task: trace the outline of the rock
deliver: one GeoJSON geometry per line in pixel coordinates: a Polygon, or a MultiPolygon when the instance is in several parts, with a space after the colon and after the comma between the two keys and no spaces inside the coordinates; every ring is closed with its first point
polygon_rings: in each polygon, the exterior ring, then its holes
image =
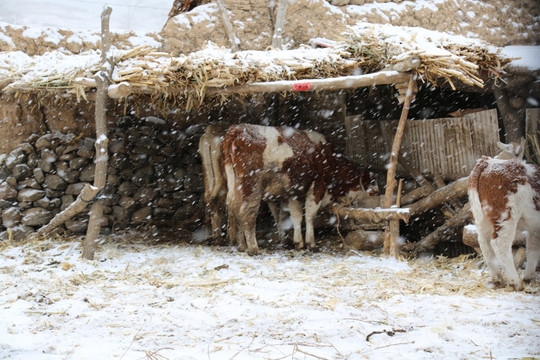
{"type": "Polygon", "coordinates": [[[32,202],[25,201],[21,201],[23,202],[18,202],[17,205],[20,209],[28,209],[34,206],[32,202]]]}
{"type": "Polygon", "coordinates": [[[84,182],[93,183],[95,174],[95,164],[92,163],[84,168],[80,173],[80,178],[79,176],[80,181],[84,182]]]}
{"type": "Polygon", "coordinates": [[[58,176],[59,174],[67,183],[71,184],[75,183],[79,180],[80,174],[80,173],[78,170],[70,169],[66,171],[64,171],[61,175],[59,172],[58,176]]]}
{"type": "Polygon", "coordinates": [[[44,187],[49,189],[61,191],[65,190],[67,186],[68,185],[66,181],[61,178],[60,176],[54,174],[50,174],[45,177],[44,182],[44,187]]]}
{"type": "Polygon", "coordinates": [[[82,220],[76,220],[70,219],[72,220],[67,220],[64,225],[70,231],[74,233],[84,233],[87,229],[88,225],[88,221],[82,220]]]}
{"type": "Polygon", "coordinates": [[[142,187],[147,185],[152,181],[153,173],[153,168],[150,166],[146,166],[135,171],[135,172],[131,178],[131,181],[135,184],[142,187]]]}
{"type": "Polygon", "coordinates": [[[17,198],[18,202],[34,202],[44,197],[45,195],[45,191],[43,190],[27,188],[19,191],[17,198]]]}
{"type": "Polygon", "coordinates": [[[5,181],[11,186],[15,188],[17,188],[18,184],[17,179],[13,176],[8,176],[5,181]]]}
{"type": "Polygon", "coordinates": [[[12,150],[8,156],[5,161],[5,164],[8,169],[13,169],[16,165],[21,164],[26,162],[27,158],[27,153],[20,147],[15,148],[17,149],[12,150]]]}
{"type": "Polygon", "coordinates": [[[5,241],[13,240],[14,241],[21,241],[25,239],[29,233],[33,232],[35,230],[34,229],[28,226],[23,225],[19,225],[11,229],[11,236],[9,231],[5,231],[1,233],[0,234],[0,240],[5,241]]]}
{"type": "Polygon", "coordinates": [[[18,183],[17,189],[20,190],[26,188],[38,189],[42,189],[41,185],[36,180],[35,178],[29,178],[19,182],[18,183]]]}
{"type": "Polygon", "coordinates": [[[0,209],[4,209],[9,207],[15,204],[16,204],[16,202],[0,199],[0,209]]]}
{"type": "Polygon", "coordinates": [[[75,158],[76,156],[76,155],[72,153],[66,153],[68,154],[63,153],[59,158],[59,160],[64,161],[69,161],[75,158]]]}
{"type": "Polygon", "coordinates": [[[18,164],[14,166],[13,171],[13,177],[14,177],[18,180],[22,180],[27,178],[33,174],[32,170],[30,168],[27,164],[18,164]]]}
{"type": "Polygon", "coordinates": [[[45,188],[45,192],[46,196],[50,198],[51,199],[57,198],[61,196],[64,192],[63,191],[48,189],[50,188],[45,188]]]}
{"type": "Polygon", "coordinates": [[[179,221],[185,220],[190,218],[197,212],[197,208],[193,205],[189,204],[186,204],[182,206],[177,210],[176,211],[174,215],[174,220],[179,221]]]}
{"type": "Polygon", "coordinates": [[[58,157],[55,152],[50,149],[46,148],[45,148],[41,150],[41,159],[46,162],[49,163],[55,163],[58,159],[58,157]]]}
{"type": "Polygon", "coordinates": [[[38,167],[44,172],[51,173],[53,170],[54,169],[53,162],[51,162],[41,159],[43,160],[38,161],[38,167]]]}
{"type": "Polygon", "coordinates": [[[40,160],[40,159],[36,153],[32,153],[28,155],[28,157],[26,163],[30,168],[35,168],[40,160]]]}
{"type": "Polygon", "coordinates": [[[92,147],[83,146],[77,151],[77,155],[80,157],[88,159],[90,159],[94,157],[94,148],[92,147]]]}
{"type": "Polygon", "coordinates": [[[74,196],[72,195],[63,195],[61,198],[61,203],[60,210],[64,210],[65,209],[74,202],[74,196]]]}
{"type": "Polygon", "coordinates": [[[75,157],[69,161],[69,167],[70,169],[79,170],[83,169],[88,163],[89,161],[88,159],[81,157],[75,157]]]}
{"type": "Polygon", "coordinates": [[[43,170],[40,168],[36,168],[32,170],[34,171],[33,172],[34,178],[38,183],[42,183],[44,181],[45,177],[43,170]]]}
{"type": "Polygon", "coordinates": [[[118,176],[114,174],[108,174],[107,179],[107,183],[110,184],[117,186],[118,186],[122,183],[122,179],[118,176]]]}
{"type": "Polygon", "coordinates": [[[12,207],[5,209],[2,213],[2,223],[4,227],[8,228],[12,228],[19,224],[22,218],[22,215],[18,207],[12,207]]]}
{"type": "Polygon", "coordinates": [[[122,208],[129,209],[133,207],[136,203],[136,202],[133,198],[125,196],[119,200],[119,204],[122,208]]]}
{"type": "Polygon", "coordinates": [[[109,149],[112,153],[124,153],[127,151],[127,147],[126,142],[124,139],[115,139],[110,142],[109,149]]]}
{"type": "Polygon", "coordinates": [[[187,174],[183,182],[185,191],[196,192],[202,192],[204,189],[204,182],[201,178],[200,174],[187,174]]]}
{"type": "Polygon", "coordinates": [[[181,180],[182,178],[183,180],[186,175],[187,174],[186,169],[182,168],[178,168],[173,174],[173,175],[175,178],[181,180]]]}
{"type": "Polygon", "coordinates": [[[139,224],[147,222],[151,220],[152,216],[152,208],[147,206],[140,209],[134,212],[131,218],[132,222],[135,224],[139,224]]]}
{"type": "Polygon", "coordinates": [[[53,208],[60,208],[61,204],[61,199],[57,197],[50,200],[50,207],[53,208]]]}
{"type": "Polygon", "coordinates": [[[0,181],[2,181],[6,179],[8,177],[12,175],[12,171],[5,166],[5,164],[2,164],[0,167],[0,181]]]}
{"type": "Polygon", "coordinates": [[[69,184],[66,189],[65,191],[66,195],[79,195],[86,183],[80,182],[77,183],[69,184]]]}
{"type": "Polygon", "coordinates": [[[177,191],[183,188],[182,181],[183,180],[176,179],[172,176],[171,175],[160,178],[158,178],[157,182],[159,187],[162,192],[172,192],[177,191]]]}
{"type": "Polygon", "coordinates": [[[44,148],[51,148],[52,146],[52,134],[49,133],[42,136],[36,140],[35,145],[36,149],[40,150],[44,148]]]}
{"type": "Polygon", "coordinates": [[[34,204],[38,207],[40,207],[49,210],[53,208],[53,206],[51,206],[51,201],[48,197],[44,196],[44,197],[34,202],[34,204]]]}
{"type": "Polygon", "coordinates": [[[129,182],[124,182],[118,186],[118,193],[123,196],[130,196],[134,194],[139,188],[134,184],[128,181],[129,182]]]}
{"type": "Polygon", "coordinates": [[[36,207],[37,208],[32,208],[27,210],[23,212],[23,215],[21,220],[22,224],[29,226],[42,226],[46,224],[51,220],[53,216],[52,212],[45,209],[36,207]]]}
{"type": "Polygon", "coordinates": [[[0,183],[0,199],[3,200],[14,200],[17,196],[17,190],[6,182],[7,181],[4,181],[0,183]]]}
{"type": "Polygon", "coordinates": [[[129,221],[129,211],[125,208],[121,206],[113,206],[113,208],[112,215],[115,221],[113,222],[117,222],[122,223],[129,221]]]}
{"type": "Polygon", "coordinates": [[[146,187],[148,188],[142,188],[140,189],[133,195],[133,199],[137,202],[143,205],[148,205],[157,197],[158,193],[158,191],[154,188],[146,187]]]}

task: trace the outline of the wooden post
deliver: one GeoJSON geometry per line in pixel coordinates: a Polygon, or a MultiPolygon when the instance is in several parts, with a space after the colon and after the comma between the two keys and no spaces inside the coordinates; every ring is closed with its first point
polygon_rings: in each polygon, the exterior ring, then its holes
{"type": "MultiPolygon", "coordinates": [[[[96,74],[95,78],[97,86],[95,118],[96,125],[95,160],[96,168],[95,166],[94,187],[100,190],[106,185],[108,158],[108,146],[106,112],[107,91],[110,81],[108,71],[112,72],[112,66],[109,66],[107,57],[110,46],[109,31],[109,21],[112,10],[108,5],[103,10],[101,17],[102,39],[101,70],[96,74]]],[[[82,257],[86,259],[93,259],[96,248],[96,240],[100,231],[103,214],[103,205],[102,200],[98,200],[92,203],[89,222],[86,237],[84,243],[82,257]]]]}
{"type": "Polygon", "coordinates": [[[238,51],[239,41],[237,37],[235,36],[231,21],[230,21],[225,4],[223,0],[217,0],[217,2],[220,12],[221,17],[224,27],[227,36],[228,36],[232,51],[234,52],[238,51]]]}
{"type": "Polygon", "coordinates": [[[281,49],[283,42],[282,34],[285,22],[286,11],[288,4],[288,0],[279,0],[276,21],[274,28],[274,31],[272,39],[272,47],[275,49],[281,49]]]}
{"type": "MultiPolygon", "coordinates": [[[[385,208],[391,208],[393,201],[393,195],[396,184],[395,176],[400,148],[402,139],[411,102],[414,95],[413,90],[415,86],[415,81],[412,75],[409,80],[406,94],[400,119],[392,147],[387,172],[387,182],[385,194],[384,205],[385,208]]],[[[399,220],[390,220],[388,226],[385,230],[385,236],[383,248],[383,254],[397,257],[399,252],[397,246],[396,241],[399,236],[399,220]]]]}
{"type": "MultiPolygon", "coordinates": [[[[95,115],[96,119],[96,169],[94,185],[86,184],[76,200],[65,209],[59,213],[47,224],[38,229],[35,235],[37,237],[41,236],[50,232],[85,209],[89,203],[91,203],[99,192],[105,185],[106,180],[108,141],[106,136],[107,132],[106,121],[106,111],[105,106],[107,93],[108,79],[113,69],[113,65],[110,59],[107,58],[107,54],[110,47],[109,32],[109,20],[112,9],[107,5],[103,11],[101,16],[102,24],[102,40],[101,69],[95,77],[97,86],[96,109],[95,115]]],[[[88,259],[92,259],[95,251],[95,247],[94,241],[89,241],[88,233],[84,244],[83,257],[88,259]]],[[[95,220],[100,210],[95,208],[92,204],[88,232],[92,235],[96,231],[95,226],[95,220]]],[[[99,233],[99,227],[96,232],[99,233]]]]}

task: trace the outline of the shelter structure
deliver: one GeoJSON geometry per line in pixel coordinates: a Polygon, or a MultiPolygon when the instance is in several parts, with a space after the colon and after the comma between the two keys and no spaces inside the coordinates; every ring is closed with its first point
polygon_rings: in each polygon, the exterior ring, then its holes
{"type": "MultiPolygon", "coordinates": [[[[34,108],[60,109],[75,108],[82,104],[90,125],[82,124],[87,136],[96,128],[96,154],[107,155],[107,128],[97,126],[98,115],[107,108],[107,116],[101,115],[101,121],[116,126],[120,118],[138,110],[146,115],[162,115],[175,127],[180,129],[218,119],[189,116],[195,111],[206,108],[205,115],[234,100],[241,103],[257,100],[263,107],[270,94],[293,98],[333,94],[343,116],[346,142],[342,145],[350,157],[375,156],[385,161],[366,162],[374,171],[386,166],[385,197],[354,207],[335,204],[334,209],[340,217],[358,219],[373,223],[382,223],[387,233],[384,242],[385,251],[396,256],[402,251],[416,251],[432,247],[433,239],[426,240],[423,244],[400,247],[396,242],[399,235],[399,221],[446,203],[449,216],[443,227],[462,225],[468,217],[468,208],[458,201],[465,195],[463,176],[478,153],[494,155],[493,141],[498,139],[498,116],[493,111],[486,115],[468,115],[461,121],[447,120],[428,125],[440,130],[452,122],[462,135],[468,131],[486,141],[477,146],[458,137],[453,146],[472,150],[458,152],[455,158],[438,157],[438,171],[424,166],[432,160],[431,151],[422,159],[423,145],[418,146],[428,133],[422,125],[410,127],[405,138],[406,154],[400,151],[411,103],[419,90],[423,94],[419,102],[428,108],[430,90],[441,89],[493,95],[498,106],[507,140],[515,140],[524,134],[526,122],[532,144],[537,145],[537,115],[530,111],[529,122],[523,121],[522,111],[528,105],[520,102],[525,96],[508,98],[508,90],[530,85],[538,75],[538,69],[514,67],[512,55],[481,41],[419,28],[359,23],[346,27],[335,37],[313,38],[307,43],[292,49],[282,49],[282,32],[287,20],[287,1],[281,0],[274,11],[272,45],[266,50],[241,50],[241,42],[230,20],[231,11],[227,2],[219,0],[216,9],[228,41],[228,47],[209,43],[201,50],[185,53],[144,45],[121,49],[111,47],[104,15],[101,48],[75,54],[53,51],[40,55],[29,55],[22,52],[4,51],[0,52],[0,91],[4,99],[11,99],[19,108],[29,106],[29,119],[34,108]],[[363,91],[376,93],[384,85],[387,94],[377,98],[391,101],[395,109],[400,102],[399,121],[386,125],[348,116],[348,102],[363,91]],[[396,182],[396,173],[408,175],[421,186],[402,197],[402,186],[396,182]],[[362,152],[359,140],[366,132],[374,136],[375,127],[379,129],[378,140],[384,139],[379,153],[373,152],[374,144],[365,143],[362,152]],[[417,162],[400,161],[400,154],[404,158],[414,157],[417,162]],[[451,164],[455,160],[459,168],[454,171],[451,164]]],[[[88,186],[78,194],[79,204],[90,202],[106,185],[101,176],[100,184],[93,188],[88,186]]],[[[173,6],[171,15],[193,8],[192,1],[173,6]]],[[[529,101],[538,104],[539,89],[527,91],[529,101]]],[[[25,131],[20,131],[26,138],[39,131],[31,126],[25,131]]],[[[449,133],[444,130],[433,138],[445,142],[449,133]]],[[[73,129],[71,124],[59,128],[73,129]]],[[[446,230],[439,227],[437,235],[446,230]]],[[[96,167],[106,171],[106,165],[96,167]]],[[[6,151],[14,150],[4,145],[6,151]]]]}

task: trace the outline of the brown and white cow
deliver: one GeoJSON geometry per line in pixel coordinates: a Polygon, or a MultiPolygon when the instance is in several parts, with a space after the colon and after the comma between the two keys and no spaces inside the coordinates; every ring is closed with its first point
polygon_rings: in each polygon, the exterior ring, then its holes
{"type": "MultiPolygon", "coordinates": [[[[227,185],[221,164],[221,145],[227,131],[231,124],[227,123],[214,123],[207,127],[199,142],[199,151],[202,162],[204,181],[205,221],[206,233],[206,238],[220,243],[224,233],[223,228],[226,211],[226,207],[227,185]]],[[[284,218],[284,206],[279,202],[266,202],[276,222],[279,242],[283,242],[285,237],[282,223],[284,218]]],[[[231,240],[234,242],[234,235],[231,240]]]]}
{"type": "Polygon", "coordinates": [[[270,127],[247,124],[241,124],[230,127],[222,144],[222,163],[227,182],[228,233],[230,237],[238,242],[240,251],[246,248],[250,255],[258,253],[255,229],[257,214],[262,200],[272,203],[287,202],[294,227],[294,242],[297,249],[305,247],[301,229],[304,211],[306,227],[305,242],[310,250],[315,248],[313,221],[319,209],[328,204],[334,199],[345,196],[354,197],[365,196],[365,190],[369,183],[369,173],[334,153],[331,146],[322,135],[314,131],[302,131],[286,127],[270,127]]]}
{"type": "Polygon", "coordinates": [[[478,232],[478,240],[481,250],[490,272],[493,283],[504,284],[504,278],[517,290],[523,289],[523,285],[515,266],[512,254],[512,244],[516,235],[523,231],[527,232],[526,244],[527,252],[527,263],[523,279],[527,281],[534,278],[537,265],[540,258],[540,168],[535,165],[526,163],[518,158],[511,159],[513,149],[498,158],[481,157],[478,161],[469,178],[468,193],[475,224],[478,232]]]}

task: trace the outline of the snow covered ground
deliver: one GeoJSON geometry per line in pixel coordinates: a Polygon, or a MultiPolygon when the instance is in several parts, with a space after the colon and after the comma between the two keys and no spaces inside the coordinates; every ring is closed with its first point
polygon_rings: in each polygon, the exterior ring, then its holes
{"type": "Polygon", "coordinates": [[[6,359],[344,359],[519,359],[540,357],[540,306],[538,285],[528,286],[525,292],[486,288],[488,274],[480,259],[425,259],[408,262],[366,254],[339,252],[304,253],[284,250],[268,252],[254,258],[230,248],[167,243],[149,244],[142,238],[130,242],[124,237],[105,241],[93,262],[80,259],[81,246],[79,241],[55,240],[8,245],[0,253],[0,357],[6,359]]]}
{"type": "MultiPolygon", "coordinates": [[[[540,357],[540,288],[538,281],[521,292],[486,287],[489,274],[481,259],[424,259],[408,262],[365,254],[338,252],[305,253],[285,250],[268,252],[256,257],[250,257],[233,249],[172,243],[151,244],[142,237],[130,242],[128,236],[105,240],[93,262],[80,259],[80,241],[56,240],[18,244],[0,244],[0,358],[5,359],[368,359],[518,359],[540,357]]],[[[13,24],[99,30],[99,15],[105,2],[80,0],[0,0],[0,21],[13,24]]],[[[112,30],[160,31],[173,0],[114,0],[111,24],[112,30]],[[145,9],[140,19],[136,6],[145,9]]]]}

